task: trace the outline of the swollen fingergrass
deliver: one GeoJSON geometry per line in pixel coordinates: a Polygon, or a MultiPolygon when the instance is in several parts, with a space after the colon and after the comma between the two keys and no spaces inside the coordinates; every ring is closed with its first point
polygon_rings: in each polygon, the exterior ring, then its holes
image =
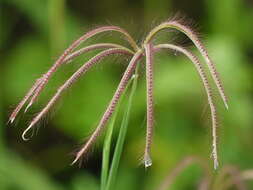
{"type": "MultiPolygon", "coordinates": [[[[106,57],[116,54],[123,56],[130,56],[131,60],[128,65],[121,79],[115,92],[95,130],[86,142],[77,153],[73,162],[75,163],[88,152],[91,146],[93,146],[97,139],[106,128],[108,122],[117,108],[119,101],[124,94],[130,79],[138,75],[133,73],[140,64],[139,60],[143,57],[146,57],[145,61],[146,71],[146,89],[147,119],[146,142],[144,153],[144,158],[143,162],[147,168],[152,165],[151,152],[153,133],[154,110],[153,109],[153,75],[154,71],[153,66],[154,62],[153,58],[155,53],[162,49],[168,49],[180,52],[185,55],[194,65],[199,75],[205,89],[209,106],[211,112],[212,124],[212,155],[214,162],[214,168],[218,168],[217,130],[218,124],[217,120],[216,105],[214,104],[212,89],[206,76],[207,74],[198,58],[190,51],[177,45],[169,44],[155,44],[154,38],[158,35],[159,32],[165,29],[175,29],[184,34],[192,41],[198,51],[204,59],[212,78],[212,82],[215,84],[220,96],[223,101],[226,108],[228,108],[227,97],[225,96],[224,89],[215,65],[211,60],[206,48],[194,31],[180,20],[174,19],[166,21],[155,27],[150,31],[145,39],[139,47],[135,41],[128,32],[121,28],[116,26],[107,26],[99,27],[88,32],[83,35],[71,44],[56,61],[53,65],[47,72],[37,79],[35,83],[11,114],[9,120],[11,124],[24,105],[29,101],[25,111],[34,103],[49,80],[58,69],[62,65],[69,62],[75,58],[84,54],[89,51],[105,49],[97,54],[85,63],[60,86],[44,108],[33,118],[28,127],[24,132],[22,136],[24,140],[28,140],[27,134],[48,112],[65,91],[68,89],[88,71],[106,57]],[[131,47],[128,48],[118,44],[106,43],[96,43],[76,50],[83,42],[101,33],[114,31],[121,34],[131,47]]],[[[112,121],[106,140],[104,149],[103,172],[101,181],[103,188],[106,183],[106,189],[109,190],[113,185],[118,166],[127,128],[130,110],[132,102],[132,97],[136,87],[137,79],[134,79],[131,93],[128,102],[128,106],[122,122],[119,136],[107,182],[111,138],[115,117],[112,121]]]]}

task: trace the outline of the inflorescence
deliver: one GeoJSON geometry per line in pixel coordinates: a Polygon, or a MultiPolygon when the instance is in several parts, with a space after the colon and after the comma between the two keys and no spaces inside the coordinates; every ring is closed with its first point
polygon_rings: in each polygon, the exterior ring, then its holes
{"type": "Polygon", "coordinates": [[[228,109],[227,99],[224,92],[222,84],[214,64],[209,57],[206,49],[196,34],[189,26],[176,19],[172,19],[164,22],[154,28],[150,31],[140,47],[137,44],[133,38],[122,28],[115,26],[107,26],[99,27],[88,32],[72,43],[56,61],[52,67],[47,72],[37,79],[32,87],[10,115],[9,122],[12,124],[16,117],[25,104],[28,103],[25,112],[35,102],[50,79],[60,66],[69,62],[77,57],[93,50],[104,49],[102,51],[90,59],[85,63],[61,86],[57,90],[57,91],[42,110],[33,118],[28,127],[24,131],[22,135],[23,140],[28,140],[27,135],[28,131],[32,129],[52,107],[60,97],[65,90],[66,90],[91,68],[100,62],[104,58],[114,54],[119,54],[129,56],[131,56],[131,60],[127,67],[113,96],[95,130],[88,140],[77,153],[73,163],[76,163],[82,156],[86,154],[90,147],[92,146],[106,126],[108,121],[112,115],[121,96],[129,81],[134,74],[134,72],[141,58],[145,57],[146,67],[146,87],[147,109],[147,118],[146,143],[143,162],[144,162],[145,167],[152,165],[151,150],[154,122],[153,99],[153,74],[154,54],[162,49],[166,49],[179,52],[187,57],[194,65],[200,77],[207,95],[208,103],[210,108],[212,119],[212,155],[214,162],[214,168],[218,168],[217,143],[217,136],[216,132],[217,126],[217,113],[213,98],[211,85],[210,87],[206,73],[206,72],[198,58],[189,50],[180,46],[171,44],[155,44],[153,38],[161,31],[167,29],[175,29],[185,34],[193,43],[203,58],[208,67],[208,69],[217,88],[226,108],[228,109]],[[76,50],[81,43],[98,34],[112,31],[121,33],[126,41],[130,44],[131,48],[128,48],[118,44],[110,43],[98,43],[76,50]]]}

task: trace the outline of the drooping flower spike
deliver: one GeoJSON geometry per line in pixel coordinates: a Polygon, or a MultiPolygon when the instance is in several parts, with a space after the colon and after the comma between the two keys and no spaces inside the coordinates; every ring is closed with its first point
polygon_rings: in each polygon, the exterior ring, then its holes
{"type": "MultiPolygon", "coordinates": [[[[115,26],[103,26],[105,27],[100,27],[90,31],[86,33],[77,40],[72,43],[57,60],[53,66],[49,69],[47,73],[43,74],[41,78],[37,79],[35,83],[18,105],[14,110],[11,115],[8,122],[12,123],[15,119],[17,115],[29,98],[31,98],[31,99],[28,105],[25,110],[25,111],[33,104],[40,93],[49,80],[52,75],[58,68],[60,66],[64,63],[65,58],[76,48],[82,43],[88,39],[94,36],[103,32],[111,31],[115,31],[120,33],[123,34],[126,39],[130,44],[134,50],[138,50],[139,49],[137,45],[133,39],[126,31],[119,27],[115,26]]],[[[89,48],[87,47],[86,51],[81,52],[83,51],[80,50],[78,54],[76,51],[76,54],[80,55],[91,50],[93,50],[101,48],[98,44],[95,44],[95,45],[89,48]]],[[[103,47],[106,48],[106,46],[103,47]]]]}
{"type": "Polygon", "coordinates": [[[146,84],[147,112],[147,116],[146,143],[144,157],[144,163],[145,167],[148,167],[152,165],[152,160],[150,155],[151,149],[152,140],[153,132],[154,119],[153,100],[153,63],[154,49],[152,44],[150,43],[146,44],[145,43],[144,49],[145,47],[146,63],[146,84]]]}
{"type": "Polygon", "coordinates": [[[28,131],[47,113],[52,106],[57,100],[59,98],[63,91],[70,87],[81,75],[85,74],[88,70],[102,59],[108,56],[108,55],[117,54],[127,54],[131,55],[133,53],[132,52],[124,48],[113,48],[111,49],[105,50],[98,54],[92,58],[81,67],[58,89],[54,96],[50,100],[48,103],[36,117],[34,117],[30,124],[28,128],[24,131],[22,136],[24,140],[30,140],[25,137],[25,136],[28,131]]]}
{"type": "Polygon", "coordinates": [[[131,60],[127,67],[113,96],[97,127],[86,143],[82,146],[79,152],[77,153],[73,163],[77,162],[80,158],[86,154],[89,149],[94,143],[104,129],[130,79],[133,75],[136,67],[142,57],[145,57],[146,61],[146,86],[147,108],[147,121],[146,142],[143,161],[146,168],[152,165],[151,150],[154,121],[153,96],[153,75],[154,71],[153,67],[154,63],[154,53],[162,49],[168,49],[182,53],[193,63],[197,71],[204,86],[211,112],[212,120],[212,125],[213,147],[212,154],[214,161],[214,168],[218,168],[217,143],[217,133],[216,135],[217,122],[216,118],[217,116],[216,109],[212,95],[212,90],[208,82],[205,71],[201,63],[196,56],[186,49],[176,45],[170,44],[153,44],[152,40],[158,32],[166,28],[173,28],[182,32],[188,36],[195,45],[204,58],[226,108],[228,108],[227,103],[227,99],[224,92],[222,84],[220,80],[214,64],[210,59],[206,50],[196,34],[188,27],[175,20],[171,20],[163,23],[154,28],[147,36],[141,46],[139,47],[130,35],[124,30],[115,26],[106,26],[94,29],[87,33],[70,45],[58,59],[52,67],[41,78],[37,79],[35,83],[10,116],[9,121],[12,123],[15,119],[17,115],[25,104],[30,99],[25,111],[32,105],[52,76],[62,64],[65,64],[70,62],[77,57],[82,55],[89,51],[101,49],[105,49],[93,57],[85,63],[61,86],[57,90],[57,91],[44,108],[33,118],[28,127],[23,133],[22,136],[24,140],[29,140],[26,136],[28,131],[34,127],[38,122],[51,108],[56,102],[64,91],[66,90],[92,67],[106,57],[114,54],[118,54],[132,56],[131,60]],[[87,46],[78,50],[74,51],[81,43],[97,34],[109,31],[114,31],[122,33],[131,46],[131,49],[118,44],[106,43],[98,43],[87,46]]]}
{"type": "Polygon", "coordinates": [[[212,124],[212,133],[213,139],[212,144],[213,148],[212,150],[212,154],[214,161],[214,168],[216,169],[218,166],[217,145],[217,131],[216,133],[217,125],[217,114],[216,109],[213,98],[212,94],[212,90],[207,79],[207,77],[205,73],[202,65],[196,56],[189,51],[181,47],[170,44],[161,44],[156,46],[157,48],[166,49],[170,49],[181,53],[188,57],[194,65],[200,77],[206,92],[210,109],[211,110],[212,124]]]}
{"type": "Polygon", "coordinates": [[[159,32],[167,28],[170,28],[178,30],[183,33],[190,38],[190,39],[195,45],[205,60],[216,86],[217,86],[218,90],[226,108],[227,110],[228,108],[228,101],[226,95],[225,95],[223,86],[218,73],[214,64],[211,60],[209,56],[205,47],[195,33],[188,27],[175,20],[171,20],[163,23],[159,25],[153,29],[151,31],[146,38],[144,42],[144,44],[146,44],[151,41],[154,36],[159,32]]]}
{"type": "Polygon", "coordinates": [[[72,162],[74,163],[79,160],[80,157],[86,153],[89,148],[95,141],[100,134],[103,129],[106,125],[107,122],[110,118],[115,109],[118,102],[123,92],[126,87],[129,80],[133,74],[139,59],[140,59],[142,55],[142,51],[137,51],[133,57],[132,58],[117,88],[117,89],[114,94],[112,99],[109,104],[98,125],[95,131],[88,140],[87,142],[81,149],[77,154],[75,160],[72,162]]]}

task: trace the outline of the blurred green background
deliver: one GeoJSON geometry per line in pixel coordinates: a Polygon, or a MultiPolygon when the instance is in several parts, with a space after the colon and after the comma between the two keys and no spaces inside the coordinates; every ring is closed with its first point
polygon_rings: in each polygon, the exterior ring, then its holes
{"type": "MultiPolygon", "coordinates": [[[[38,112],[52,95],[60,84],[70,76],[91,54],[61,68],[53,78],[37,102],[27,114],[21,113],[14,125],[7,127],[8,115],[36,79],[50,67],[54,61],[71,42],[90,29],[100,25],[113,24],[125,28],[138,42],[142,41],[149,30],[164,20],[178,12],[194,20],[205,44],[221,75],[229,101],[229,112],[224,109],[217,95],[216,100],[218,106],[220,123],[218,132],[220,165],[234,165],[243,170],[253,168],[253,119],[252,114],[253,70],[253,3],[249,0],[146,0],[139,1],[131,0],[83,1],[79,0],[0,0],[0,50],[1,60],[0,77],[1,81],[0,94],[0,190],[61,190],[65,189],[78,190],[84,189],[93,190],[99,189],[103,137],[102,136],[81,168],[69,165],[73,158],[72,154],[96,126],[120,79],[127,63],[126,59],[119,57],[108,58],[86,75],[64,94],[53,110],[40,123],[31,140],[27,142],[22,141],[21,134],[34,114],[38,112]]],[[[156,56],[155,77],[155,134],[152,152],[153,166],[146,171],[140,163],[144,147],[146,112],[144,67],[142,70],[131,114],[129,129],[121,161],[115,189],[155,189],[166,175],[180,160],[189,155],[195,155],[208,159],[208,163],[212,168],[212,162],[210,158],[211,148],[210,115],[207,106],[206,96],[199,79],[192,64],[182,56],[159,52],[156,56]]],[[[198,167],[192,167],[178,179],[171,189],[194,189],[202,174],[198,167]]],[[[104,34],[87,42],[111,42],[124,43],[121,36],[113,33],[108,35],[104,34]]],[[[166,41],[189,44],[183,35],[177,38],[171,36],[166,41]]],[[[113,139],[117,137],[116,130],[113,139]]],[[[165,32],[159,35],[166,36],[165,32]]]]}

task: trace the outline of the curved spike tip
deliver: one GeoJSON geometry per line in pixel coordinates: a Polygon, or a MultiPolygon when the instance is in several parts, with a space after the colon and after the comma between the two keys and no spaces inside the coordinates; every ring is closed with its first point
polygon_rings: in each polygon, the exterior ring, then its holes
{"type": "Polygon", "coordinates": [[[72,166],[73,165],[79,160],[79,157],[77,155],[70,165],[72,166]]]}
{"type": "Polygon", "coordinates": [[[229,108],[227,103],[225,103],[225,107],[228,111],[229,108]]]}
{"type": "Polygon", "coordinates": [[[26,135],[25,131],[22,135],[22,139],[25,141],[27,141],[31,139],[29,138],[24,137],[26,136],[26,135]]]}
{"type": "Polygon", "coordinates": [[[82,156],[84,151],[83,150],[82,148],[78,153],[77,153],[75,158],[71,164],[72,165],[74,165],[81,157],[82,156]]]}
{"type": "Polygon", "coordinates": [[[7,123],[13,124],[12,123],[14,122],[15,118],[16,117],[10,117],[7,123]]]}
{"type": "Polygon", "coordinates": [[[217,170],[219,166],[219,164],[217,160],[214,160],[214,170],[217,170]]]}
{"type": "Polygon", "coordinates": [[[24,111],[25,114],[29,108],[30,108],[33,103],[31,100],[28,105],[26,107],[24,111]]]}
{"type": "Polygon", "coordinates": [[[152,164],[152,160],[149,155],[145,155],[147,156],[144,156],[144,164],[145,168],[147,168],[151,166],[152,164]]]}
{"type": "Polygon", "coordinates": [[[211,158],[213,158],[214,170],[217,170],[219,166],[219,162],[217,157],[217,153],[216,153],[215,149],[212,151],[211,158]]]}
{"type": "Polygon", "coordinates": [[[27,128],[27,130],[26,128],[22,134],[22,139],[25,141],[27,141],[31,139],[26,137],[27,133],[32,127],[32,125],[29,125],[27,128]]]}

